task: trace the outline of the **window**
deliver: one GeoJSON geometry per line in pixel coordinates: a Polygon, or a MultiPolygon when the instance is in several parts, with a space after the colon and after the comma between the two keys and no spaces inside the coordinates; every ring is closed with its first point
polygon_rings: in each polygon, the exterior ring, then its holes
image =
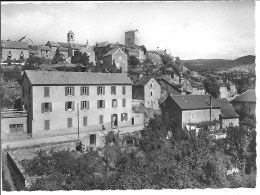
{"type": "Polygon", "coordinates": [[[103,124],[103,115],[100,115],[99,118],[99,123],[102,124],[103,124]]]}
{"type": "Polygon", "coordinates": [[[117,101],[118,100],[114,99],[112,101],[112,105],[113,109],[115,107],[117,107],[117,101]]]}
{"type": "Polygon", "coordinates": [[[116,95],[116,86],[111,86],[111,95],[116,95]]]}
{"type": "Polygon", "coordinates": [[[21,52],[20,57],[22,60],[24,58],[24,54],[22,50],[21,52]]]}
{"type": "Polygon", "coordinates": [[[11,58],[12,56],[12,54],[10,50],[8,53],[8,56],[6,57],[11,58]]]}
{"type": "Polygon", "coordinates": [[[151,89],[153,86],[152,82],[150,85],[151,89]]]}
{"type": "Polygon", "coordinates": [[[72,127],[72,118],[68,118],[68,122],[67,120],[68,124],[68,128],[72,127]]]}
{"type": "Polygon", "coordinates": [[[49,97],[49,87],[44,87],[44,97],[49,97]]]}
{"type": "Polygon", "coordinates": [[[45,120],[44,123],[44,130],[50,130],[50,120],[45,120]]]}
{"type": "Polygon", "coordinates": [[[81,87],[81,95],[89,95],[89,87],[81,87]]]}
{"type": "Polygon", "coordinates": [[[98,100],[97,102],[97,106],[98,110],[100,108],[105,108],[105,100],[98,100]]]}
{"type": "Polygon", "coordinates": [[[122,86],[122,94],[125,95],[126,93],[126,87],[124,86],[122,86]]]}
{"type": "Polygon", "coordinates": [[[153,92],[151,90],[150,92],[150,96],[152,97],[153,96],[153,92]]]}
{"type": "Polygon", "coordinates": [[[81,104],[81,110],[85,109],[89,109],[89,101],[82,101],[81,104]]]}
{"type": "Polygon", "coordinates": [[[195,113],[191,113],[191,119],[195,119],[195,113]]]}
{"type": "Polygon", "coordinates": [[[31,88],[29,86],[28,88],[28,92],[29,96],[31,94],[30,91],[31,93],[31,88]]]}
{"type": "Polygon", "coordinates": [[[87,126],[87,116],[86,116],[84,117],[83,118],[83,126],[87,126]]]}
{"type": "Polygon", "coordinates": [[[74,102],[70,101],[69,102],[65,102],[65,111],[69,111],[74,110],[74,102]]]}
{"type": "Polygon", "coordinates": [[[65,87],[65,96],[71,95],[74,96],[74,87],[65,87]]]}
{"type": "Polygon", "coordinates": [[[126,99],[122,99],[122,107],[126,107],[126,99]]]}
{"type": "Polygon", "coordinates": [[[121,116],[121,121],[127,121],[127,113],[122,113],[121,116]]]}
{"type": "Polygon", "coordinates": [[[101,87],[97,87],[97,95],[105,95],[105,87],[103,86],[99,86],[101,87]]]}
{"type": "Polygon", "coordinates": [[[52,112],[52,103],[48,102],[44,103],[42,103],[42,110],[41,108],[42,112],[42,113],[47,112],[52,112]]]}

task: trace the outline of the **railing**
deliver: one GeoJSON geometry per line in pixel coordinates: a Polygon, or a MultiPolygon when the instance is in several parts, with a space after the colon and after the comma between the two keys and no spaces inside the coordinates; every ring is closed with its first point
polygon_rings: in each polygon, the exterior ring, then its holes
{"type": "Polygon", "coordinates": [[[26,117],[27,115],[27,111],[18,111],[14,109],[11,109],[7,111],[2,111],[1,114],[1,118],[11,118],[26,117]]]}

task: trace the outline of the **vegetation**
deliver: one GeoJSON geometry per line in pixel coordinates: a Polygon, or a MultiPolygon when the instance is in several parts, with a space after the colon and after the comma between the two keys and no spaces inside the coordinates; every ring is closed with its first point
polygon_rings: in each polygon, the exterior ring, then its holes
{"type": "Polygon", "coordinates": [[[214,98],[218,98],[220,94],[219,88],[220,88],[218,84],[217,85],[217,80],[213,77],[209,77],[211,78],[206,78],[208,79],[204,80],[204,85],[207,93],[211,94],[214,98]]]}
{"type": "Polygon", "coordinates": [[[198,134],[191,130],[189,131],[184,129],[180,131],[176,130],[162,118],[156,114],[150,121],[143,131],[141,137],[131,135],[127,135],[121,140],[118,133],[109,132],[105,137],[105,147],[98,151],[81,154],[66,151],[58,152],[47,152],[39,151],[38,156],[31,160],[23,161],[26,170],[29,175],[34,175],[45,176],[37,180],[30,190],[92,190],[97,189],[101,190],[116,189],[163,189],[168,188],[172,189],[195,188],[220,188],[255,187],[256,173],[255,154],[255,131],[249,131],[243,127],[228,127],[226,138],[215,140],[210,138],[208,125],[207,123],[199,124],[201,129],[198,134]],[[132,150],[125,150],[122,144],[124,141],[131,142],[130,140],[134,140],[135,145],[132,150]],[[233,168],[238,168],[240,172],[227,174],[233,168]]]}

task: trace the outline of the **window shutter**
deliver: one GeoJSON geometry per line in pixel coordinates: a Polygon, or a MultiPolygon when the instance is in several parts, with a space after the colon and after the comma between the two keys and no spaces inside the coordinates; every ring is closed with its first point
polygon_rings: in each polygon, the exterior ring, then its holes
{"type": "Polygon", "coordinates": [[[123,114],[121,114],[121,121],[123,121],[123,114]]]}
{"type": "Polygon", "coordinates": [[[87,95],[89,95],[89,87],[87,87],[87,95]]]}
{"type": "Polygon", "coordinates": [[[52,103],[49,103],[49,112],[52,112],[52,103]]]}
{"type": "Polygon", "coordinates": [[[105,100],[103,100],[103,108],[105,108],[105,100]]]}
{"type": "Polygon", "coordinates": [[[65,102],[65,111],[69,110],[68,109],[68,102],[65,102]]]}
{"type": "Polygon", "coordinates": [[[82,97],[83,93],[83,87],[80,87],[80,94],[82,97]]]}
{"type": "Polygon", "coordinates": [[[72,110],[76,109],[75,108],[75,102],[73,100],[72,105],[72,110]]]}
{"type": "Polygon", "coordinates": [[[111,86],[111,96],[113,93],[113,86],[111,86]]]}
{"type": "Polygon", "coordinates": [[[99,110],[99,99],[97,102],[97,107],[99,110]]]}
{"type": "Polygon", "coordinates": [[[114,91],[116,95],[116,87],[115,85],[114,88],[115,91],[114,91]]]}
{"type": "Polygon", "coordinates": [[[105,95],[105,86],[103,86],[103,95],[105,95]]]}
{"type": "Polygon", "coordinates": [[[68,87],[65,87],[65,96],[68,96],[68,87]]]}
{"type": "Polygon", "coordinates": [[[97,95],[99,95],[99,87],[97,87],[97,95]]]}
{"type": "Polygon", "coordinates": [[[89,109],[89,101],[87,101],[87,109],[89,109]]]}
{"type": "Polygon", "coordinates": [[[83,110],[83,101],[81,101],[81,110],[83,110]]]}
{"type": "Polygon", "coordinates": [[[126,113],[126,122],[128,119],[128,113],[126,113]]]}
{"type": "Polygon", "coordinates": [[[44,113],[44,103],[42,103],[41,106],[41,112],[44,113]]]}
{"type": "Polygon", "coordinates": [[[76,95],[75,94],[75,90],[73,86],[72,88],[72,96],[76,95]]]}

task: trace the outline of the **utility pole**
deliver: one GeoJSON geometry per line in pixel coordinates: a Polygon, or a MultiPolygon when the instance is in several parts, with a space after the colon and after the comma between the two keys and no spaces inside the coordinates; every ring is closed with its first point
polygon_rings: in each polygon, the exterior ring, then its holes
{"type": "Polygon", "coordinates": [[[79,113],[78,102],[77,105],[77,112],[78,126],[78,140],[79,138],[79,113]]]}

